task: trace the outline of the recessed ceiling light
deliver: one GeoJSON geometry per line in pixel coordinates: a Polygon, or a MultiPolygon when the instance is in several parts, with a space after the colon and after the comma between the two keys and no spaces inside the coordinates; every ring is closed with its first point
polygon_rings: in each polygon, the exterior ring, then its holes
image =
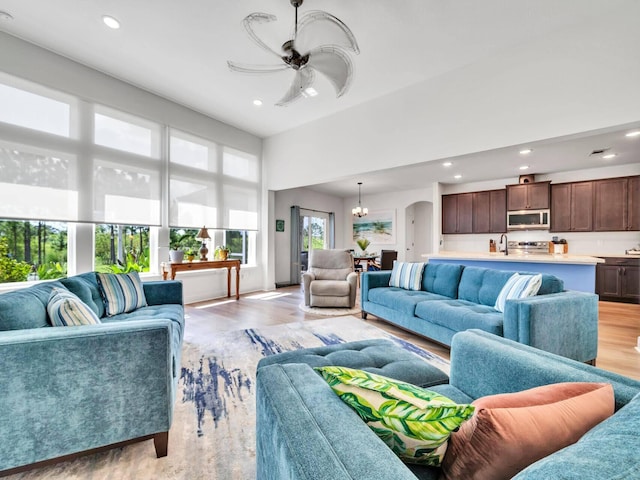
{"type": "Polygon", "coordinates": [[[13,20],[13,16],[7,12],[3,11],[0,11],[0,21],[9,21],[13,20]]]}
{"type": "Polygon", "coordinates": [[[256,106],[260,106],[264,103],[259,99],[255,99],[253,102],[254,105],[256,106]]]}
{"type": "Polygon", "coordinates": [[[625,135],[627,137],[635,137],[640,136],[640,130],[638,130],[630,132],[625,135]]]}
{"type": "Polygon", "coordinates": [[[445,167],[449,167],[452,166],[452,162],[448,161],[446,163],[445,161],[442,165],[445,167]]]}
{"type": "Polygon", "coordinates": [[[529,166],[527,165],[522,165],[524,166],[520,166],[519,169],[521,170],[525,170],[529,169],[529,166]]]}
{"type": "Polygon", "coordinates": [[[610,154],[603,155],[602,159],[611,159],[617,156],[618,155],[614,153],[610,153],[610,154]]]}
{"type": "Polygon", "coordinates": [[[526,155],[532,152],[532,149],[531,149],[525,148],[527,149],[523,149],[518,152],[522,155],[526,155]]]}
{"type": "Polygon", "coordinates": [[[456,179],[458,179],[462,178],[462,175],[461,174],[458,174],[454,175],[455,180],[456,179]]]}
{"type": "Polygon", "coordinates": [[[107,15],[103,15],[102,18],[104,24],[110,28],[115,29],[119,29],[120,27],[120,22],[115,18],[111,16],[107,15]]]}

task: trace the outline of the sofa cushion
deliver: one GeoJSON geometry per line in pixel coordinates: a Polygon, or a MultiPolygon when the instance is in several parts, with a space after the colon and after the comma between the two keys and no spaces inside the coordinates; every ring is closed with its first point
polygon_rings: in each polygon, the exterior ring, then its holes
{"type": "Polygon", "coordinates": [[[51,293],[47,307],[47,312],[53,326],[66,326],[95,325],[101,323],[95,312],[79,298],[67,289],[54,288],[51,293]]]}
{"type": "Polygon", "coordinates": [[[451,298],[457,298],[458,294],[458,287],[464,266],[455,264],[435,264],[427,263],[423,275],[422,289],[428,292],[431,292],[451,298]]]}
{"type": "Polygon", "coordinates": [[[524,298],[536,295],[540,288],[542,280],[542,274],[532,275],[522,275],[518,273],[514,273],[502,288],[496,300],[495,309],[501,312],[504,312],[505,304],[507,300],[524,298]]]}
{"type": "Polygon", "coordinates": [[[458,298],[478,304],[487,305],[493,307],[500,292],[503,287],[514,272],[489,269],[480,267],[465,267],[462,273],[458,291],[458,298]]]}
{"type": "Polygon", "coordinates": [[[316,280],[310,283],[310,293],[315,296],[349,296],[350,292],[350,285],[347,281],[341,280],[316,280]]]}
{"type": "Polygon", "coordinates": [[[390,279],[389,286],[396,287],[417,291],[421,290],[422,284],[422,276],[425,264],[423,263],[416,263],[400,262],[396,261],[393,265],[390,279]]]}
{"type": "Polygon", "coordinates": [[[59,280],[66,288],[77,296],[95,312],[98,317],[103,317],[105,313],[104,303],[102,299],[95,272],[89,272],[61,279],[59,280]]]}
{"type": "Polygon", "coordinates": [[[614,411],[614,397],[612,385],[605,383],[559,383],[534,388],[520,392],[494,395],[480,398],[473,402],[476,412],[472,419],[461,426],[460,430],[452,435],[449,448],[443,464],[443,480],[463,479],[470,480],[490,479],[494,480],[509,479],[532,463],[574,443],[589,430],[612,415],[614,411]]]}
{"type": "Polygon", "coordinates": [[[65,288],[58,280],[52,282],[45,282],[26,288],[5,293],[0,295],[0,331],[50,327],[49,321],[46,308],[53,288],[65,288]]]}
{"type": "Polygon", "coordinates": [[[97,273],[96,275],[104,303],[107,316],[111,316],[132,311],[147,305],[141,281],[137,272],[132,272],[127,274],[115,274],[97,273]]]}
{"type": "Polygon", "coordinates": [[[640,393],[614,415],[590,430],[576,443],[536,462],[515,476],[513,480],[545,480],[565,477],[566,472],[571,472],[571,477],[583,480],[614,480],[640,478],[640,462],[638,462],[638,420],[640,416],[640,393]]]}
{"type": "Polygon", "coordinates": [[[438,294],[421,291],[413,291],[395,287],[382,287],[369,290],[368,295],[368,301],[381,305],[409,315],[414,316],[416,305],[422,302],[432,300],[446,300],[450,298],[438,294]]]}
{"type": "Polygon", "coordinates": [[[474,328],[480,329],[496,335],[503,336],[503,314],[497,311],[491,306],[484,305],[462,300],[443,300],[436,302],[423,302],[417,305],[415,311],[415,316],[458,332],[474,328]]]}
{"type": "Polygon", "coordinates": [[[436,466],[440,465],[447,447],[447,441],[452,431],[456,430],[462,423],[473,415],[474,409],[470,404],[458,405],[438,393],[360,370],[334,366],[316,368],[338,396],[356,411],[375,433],[405,462],[436,466]]]}

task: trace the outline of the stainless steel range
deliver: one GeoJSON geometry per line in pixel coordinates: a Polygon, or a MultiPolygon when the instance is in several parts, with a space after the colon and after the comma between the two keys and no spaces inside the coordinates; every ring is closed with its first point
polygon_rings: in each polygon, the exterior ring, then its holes
{"type": "Polygon", "coordinates": [[[549,254],[549,241],[508,241],[507,243],[509,254],[549,254]]]}

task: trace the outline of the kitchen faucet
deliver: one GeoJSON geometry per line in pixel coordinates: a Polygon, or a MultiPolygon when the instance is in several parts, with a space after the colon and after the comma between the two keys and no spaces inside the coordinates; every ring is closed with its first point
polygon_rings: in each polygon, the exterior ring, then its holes
{"type": "Polygon", "coordinates": [[[500,239],[500,245],[502,245],[503,243],[503,239],[504,237],[504,253],[506,257],[508,254],[508,249],[507,234],[505,233],[506,234],[501,234],[500,239]]]}

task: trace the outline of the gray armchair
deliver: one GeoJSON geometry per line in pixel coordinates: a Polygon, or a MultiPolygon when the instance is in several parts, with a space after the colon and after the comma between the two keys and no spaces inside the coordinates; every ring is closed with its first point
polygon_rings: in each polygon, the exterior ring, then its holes
{"type": "Polygon", "coordinates": [[[353,258],[350,252],[346,250],[330,249],[332,250],[311,250],[309,258],[309,270],[302,275],[304,289],[305,305],[316,307],[344,307],[351,308],[355,307],[357,284],[357,275],[354,271],[353,258]]]}

